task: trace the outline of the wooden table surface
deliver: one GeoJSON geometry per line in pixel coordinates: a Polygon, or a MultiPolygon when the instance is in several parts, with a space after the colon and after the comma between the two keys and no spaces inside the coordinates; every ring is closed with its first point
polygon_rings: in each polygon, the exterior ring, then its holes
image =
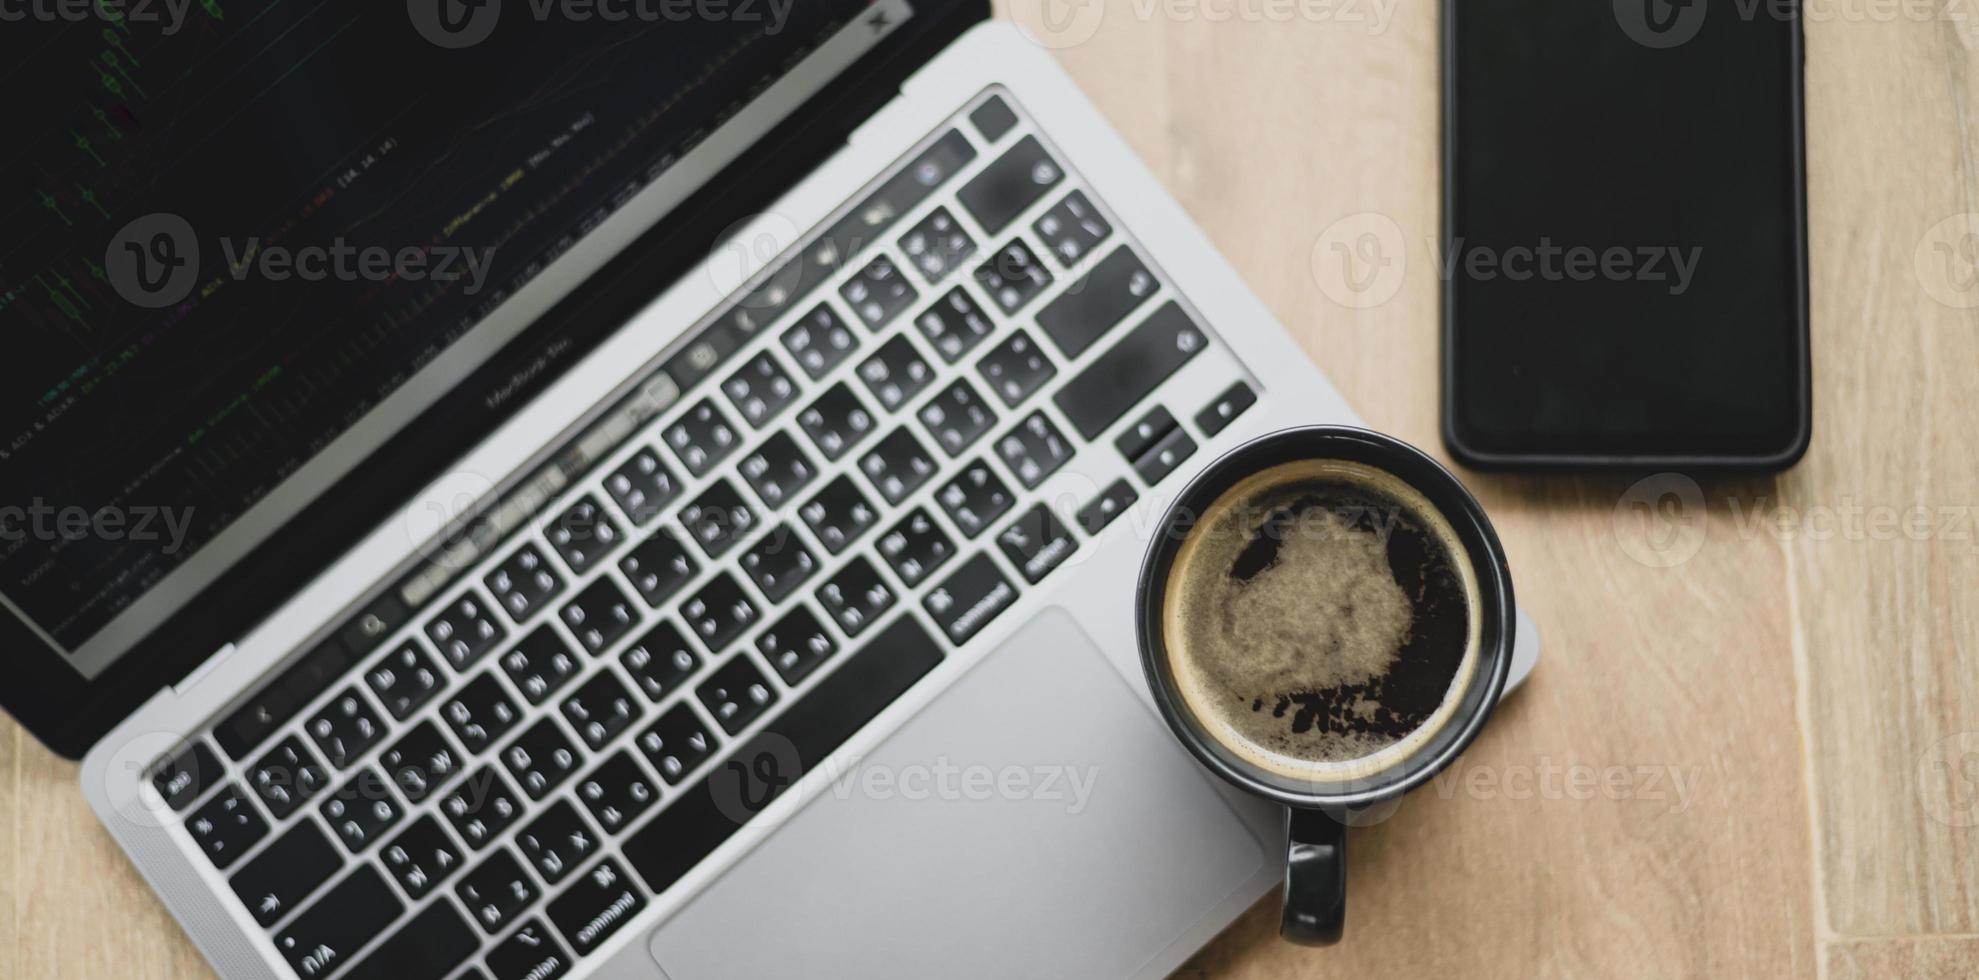
{"type": "MultiPolygon", "coordinates": [[[[1809,15],[1807,72],[1816,428],[1806,461],[1777,479],[1470,477],[1509,548],[1520,598],[1545,636],[1545,661],[1449,777],[1416,794],[1385,824],[1356,833],[1348,942],[1320,953],[1280,945],[1269,898],[1181,970],[1185,977],[1971,977],[1979,974],[1979,462],[1979,316],[1969,232],[1979,228],[1978,12],[1966,5],[1920,16],[1857,0],[1828,0],[1809,15]]],[[[1061,62],[1372,425],[1436,449],[1437,5],[1423,0],[1350,0],[1273,23],[1250,0],[1123,0],[1064,8],[1051,36],[1061,62]],[[1373,228],[1398,236],[1407,261],[1384,302],[1353,309],[1325,244],[1373,228]]],[[[74,770],[0,718],[0,978],[207,976],[203,962],[86,809],[74,770]]],[[[1038,0],[1005,11],[1036,24],[1038,0]]]]}

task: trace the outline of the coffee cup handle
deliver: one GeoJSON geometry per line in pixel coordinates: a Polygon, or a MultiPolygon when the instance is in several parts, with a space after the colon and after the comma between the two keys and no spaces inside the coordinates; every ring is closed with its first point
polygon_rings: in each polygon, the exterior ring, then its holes
{"type": "Polygon", "coordinates": [[[1313,947],[1337,944],[1343,933],[1346,892],[1346,825],[1327,811],[1292,808],[1288,810],[1286,867],[1282,894],[1281,937],[1290,942],[1313,947]]]}

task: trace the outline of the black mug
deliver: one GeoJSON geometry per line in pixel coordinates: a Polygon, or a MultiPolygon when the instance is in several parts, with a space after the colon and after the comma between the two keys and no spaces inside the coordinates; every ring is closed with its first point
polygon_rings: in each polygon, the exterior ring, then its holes
{"type": "Polygon", "coordinates": [[[1178,739],[1206,767],[1239,788],[1288,807],[1281,937],[1304,945],[1329,945],[1340,940],[1344,924],[1346,879],[1346,826],[1378,817],[1408,791],[1426,782],[1458,757],[1479,733],[1505,686],[1514,647],[1515,611],[1511,580],[1500,543],[1481,506],[1451,472],[1413,446],[1376,432],[1350,427],[1320,426],[1277,431],[1240,446],[1210,464],[1179,493],[1157,529],[1141,568],[1136,594],[1136,627],[1143,666],[1160,712],[1178,739]],[[1449,719],[1428,739],[1394,763],[1370,774],[1328,782],[1298,780],[1257,767],[1209,735],[1177,690],[1164,641],[1164,597],[1171,568],[1202,512],[1239,481],[1281,464],[1308,460],[1335,460],[1357,463],[1388,473],[1423,495],[1455,531],[1476,576],[1480,636],[1475,675],[1449,719]]]}

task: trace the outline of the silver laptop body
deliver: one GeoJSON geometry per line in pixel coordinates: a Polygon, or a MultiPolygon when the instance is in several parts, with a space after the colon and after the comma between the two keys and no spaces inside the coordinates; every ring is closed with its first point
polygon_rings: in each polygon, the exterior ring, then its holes
{"type": "MultiPolygon", "coordinates": [[[[1153,524],[1193,469],[1249,438],[1287,426],[1360,420],[1045,51],[1005,24],[983,23],[934,58],[832,158],[663,295],[262,626],[138,711],[87,756],[82,779],[94,809],[219,973],[230,978],[398,975],[588,977],[1164,976],[1276,885],[1283,861],[1281,811],[1235,794],[1195,766],[1162,728],[1143,687],[1131,625],[1134,578],[1153,524]],[[192,801],[166,801],[158,767],[202,738],[390,574],[435,547],[436,518],[528,494],[530,516],[498,544],[468,557],[421,611],[242,760],[223,760],[192,801]],[[359,770],[382,770],[395,787],[435,744],[449,757],[424,771],[419,802],[342,792],[359,770]],[[265,754],[287,743],[324,760],[310,778],[283,788],[256,782],[265,754]],[[821,280],[790,277],[832,230],[868,221],[878,231],[841,249],[821,280]],[[698,353],[711,323],[761,313],[735,351],[698,353]],[[330,839],[330,850],[293,843],[292,874],[248,873],[289,836],[330,839]],[[558,480],[553,449],[587,439],[597,465],[558,480]],[[669,381],[665,364],[719,358],[721,368],[689,387],[669,381]],[[544,567],[560,582],[552,600],[531,604],[529,578],[544,567]],[[884,214],[887,186],[925,184],[884,214]],[[589,538],[565,519],[588,500],[589,538]],[[398,748],[421,725],[441,737],[398,748]],[[665,504],[639,514],[640,488],[665,504]]],[[[648,224],[636,199],[561,261],[578,270],[648,224]]],[[[1537,635],[1521,615],[1514,685],[1537,661],[1537,635]]]]}

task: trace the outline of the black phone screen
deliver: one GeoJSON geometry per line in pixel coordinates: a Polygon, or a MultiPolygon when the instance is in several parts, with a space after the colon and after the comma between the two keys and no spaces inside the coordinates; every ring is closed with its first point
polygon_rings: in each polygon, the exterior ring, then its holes
{"type": "Polygon", "coordinates": [[[1474,464],[1671,459],[1785,465],[1799,455],[1808,431],[1799,4],[1785,0],[1449,0],[1445,6],[1446,219],[1441,271],[1445,282],[1445,432],[1454,454],[1474,464]]]}

